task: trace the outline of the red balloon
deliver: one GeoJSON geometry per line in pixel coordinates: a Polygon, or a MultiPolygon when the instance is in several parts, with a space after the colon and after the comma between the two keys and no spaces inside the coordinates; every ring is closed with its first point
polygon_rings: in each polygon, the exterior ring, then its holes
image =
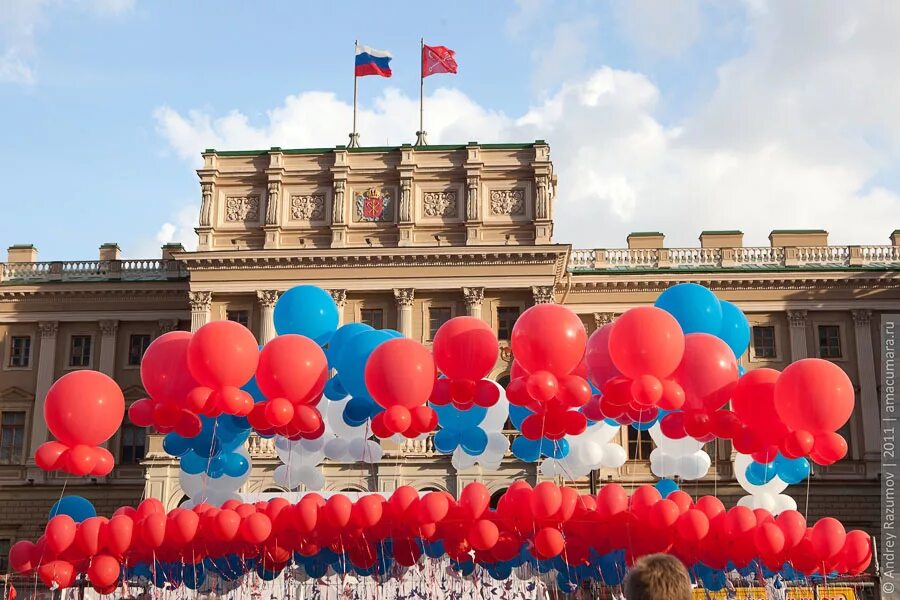
{"type": "Polygon", "coordinates": [[[539,519],[546,519],[552,517],[559,511],[562,504],[562,494],[560,488],[555,484],[549,481],[545,481],[540,483],[535,487],[531,496],[531,510],[535,517],[539,519]]]}
{"type": "Polygon", "coordinates": [[[842,557],[850,571],[861,572],[866,568],[871,560],[873,550],[870,536],[866,532],[858,530],[854,530],[847,533],[845,543],[842,552],[842,557]]]}
{"type": "Polygon", "coordinates": [[[87,573],[90,581],[95,587],[104,588],[111,586],[117,582],[120,574],[120,563],[114,558],[107,555],[98,555],[91,560],[87,573]]]}
{"type": "Polygon", "coordinates": [[[497,338],[493,331],[482,319],[468,316],[460,316],[449,320],[440,327],[434,336],[432,350],[437,368],[450,379],[480,380],[489,374],[495,365],[499,354],[499,346],[497,338]]]}
{"type": "Polygon", "coordinates": [[[483,379],[476,382],[475,392],[473,400],[475,405],[488,408],[493,406],[499,401],[501,387],[491,380],[483,379]]]}
{"type": "Polygon", "coordinates": [[[459,505],[469,519],[474,520],[481,518],[485,511],[488,509],[490,501],[490,493],[487,487],[483,484],[479,482],[473,482],[468,484],[464,487],[459,499],[459,505]]]}
{"type": "Polygon", "coordinates": [[[384,412],[384,425],[393,433],[400,433],[404,432],[411,426],[412,420],[412,416],[410,410],[404,406],[400,405],[389,406],[384,412]]]}
{"type": "Polygon", "coordinates": [[[141,360],[140,370],[142,385],[150,397],[157,401],[163,401],[183,407],[190,391],[199,385],[188,370],[187,359],[188,347],[193,334],[183,331],[173,331],[164,334],[154,340],[147,348],[141,360]]]}
{"type": "Polygon", "coordinates": [[[759,553],[765,556],[773,556],[779,554],[785,547],[786,540],[783,531],[774,523],[764,523],[756,530],[754,538],[756,546],[759,553]]]}
{"type": "Polygon", "coordinates": [[[83,557],[90,557],[94,555],[99,551],[100,545],[100,532],[108,520],[104,517],[91,517],[86,519],[77,525],[74,546],[83,557]]]}
{"type": "Polygon", "coordinates": [[[142,398],[132,403],[128,410],[128,417],[132,423],[140,427],[148,427],[153,425],[153,418],[155,402],[149,398],[142,398]]]}
{"type": "Polygon", "coordinates": [[[546,403],[553,399],[557,394],[559,390],[559,383],[556,377],[550,371],[539,370],[530,374],[526,380],[526,390],[529,396],[535,401],[542,404],[546,403]]]}
{"type": "Polygon", "coordinates": [[[333,527],[339,529],[345,527],[350,520],[352,511],[352,502],[345,496],[340,493],[329,498],[326,502],[323,511],[323,515],[326,521],[333,527]]]}
{"type": "Polygon", "coordinates": [[[811,540],[813,549],[820,560],[826,560],[836,556],[843,548],[846,538],[846,533],[842,524],[834,518],[826,517],[816,522],[812,529],[812,535],[811,540]]]}
{"type": "Polygon", "coordinates": [[[450,505],[447,496],[441,492],[428,492],[421,500],[419,506],[419,522],[423,524],[426,523],[437,523],[443,520],[449,512],[450,505]]]}
{"type": "Polygon", "coordinates": [[[72,586],[75,580],[76,574],[73,565],[69,562],[61,560],[54,560],[41,565],[38,569],[38,574],[43,582],[48,588],[57,589],[64,589],[72,586]]]}
{"type": "Polygon", "coordinates": [[[353,506],[351,513],[351,517],[356,526],[368,528],[373,527],[378,524],[382,517],[384,512],[385,500],[380,496],[376,495],[362,496],[353,506]]]}
{"type": "Polygon", "coordinates": [[[80,444],[96,446],[107,440],[117,431],[123,420],[125,408],[124,397],[119,387],[114,380],[100,372],[85,370],[69,372],[56,381],[49,389],[44,403],[44,417],[48,428],[59,441],[68,446],[80,444]]]}
{"type": "Polygon", "coordinates": [[[288,424],[294,416],[294,406],[289,400],[283,397],[273,397],[265,403],[265,417],[269,424],[274,427],[281,427],[288,424]]]}
{"type": "Polygon", "coordinates": [[[660,379],[666,378],[673,373],[681,361],[685,348],[685,337],[677,321],[667,312],[656,307],[644,306],[630,309],[616,319],[609,335],[608,346],[611,359],[618,370],[627,377],[633,379],[645,374],[652,375],[660,379]]]}
{"type": "Polygon", "coordinates": [[[227,386],[240,388],[254,376],[259,358],[259,350],[256,339],[246,327],[235,322],[225,320],[207,323],[193,333],[188,348],[188,366],[193,377],[203,386],[216,389],[227,386]]]}
{"type": "Polygon", "coordinates": [[[219,541],[225,542],[229,542],[235,539],[240,529],[241,523],[241,519],[236,511],[229,509],[221,509],[215,516],[212,522],[212,532],[219,541]]]}
{"type": "Polygon", "coordinates": [[[658,408],[669,411],[678,410],[683,407],[685,400],[685,394],[683,389],[676,381],[669,379],[662,380],[663,392],[658,404],[658,408]]]}
{"type": "Polygon", "coordinates": [[[685,429],[685,422],[684,413],[680,412],[674,412],[666,415],[660,420],[660,431],[667,437],[673,439],[682,439],[687,436],[685,429]]]}
{"type": "Polygon", "coordinates": [[[95,447],[79,444],[70,448],[66,455],[66,466],[65,470],[77,476],[82,476],[90,474],[94,469],[97,463],[97,456],[95,447]]]}
{"type": "Polygon", "coordinates": [[[736,506],[726,512],[724,523],[724,532],[728,537],[733,538],[745,535],[754,530],[757,525],[757,520],[756,516],[752,510],[743,506],[736,506]]]}
{"type": "Polygon", "coordinates": [[[197,533],[200,522],[199,516],[191,510],[175,509],[169,515],[169,521],[167,524],[166,533],[171,543],[177,546],[181,546],[189,544],[193,541],[197,533]]]}
{"type": "Polygon", "coordinates": [[[372,397],[378,404],[386,408],[395,405],[400,405],[410,409],[425,404],[431,394],[435,379],[435,366],[430,352],[416,341],[404,338],[394,338],[378,346],[369,357],[365,369],[365,378],[366,386],[372,397]]]}
{"type": "MultiPolygon", "coordinates": [[[[411,427],[416,431],[422,433],[430,432],[435,430],[438,424],[438,417],[436,412],[431,408],[427,406],[421,406],[415,408],[410,411],[411,415],[411,427]]],[[[496,389],[492,384],[492,388],[496,389]]]]}
{"type": "Polygon", "coordinates": [[[705,410],[712,411],[720,408],[727,403],[738,381],[738,372],[737,365],[733,352],[725,342],[714,336],[702,333],[693,333],[685,336],[684,356],[673,376],[685,392],[684,410],[705,410]]]}
{"type": "Polygon", "coordinates": [[[709,519],[705,513],[697,509],[690,509],[679,517],[676,527],[679,536],[686,541],[691,542],[698,542],[707,536],[709,531],[710,523],[709,519]]]}
{"type": "Polygon", "coordinates": [[[601,489],[597,497],[597,513],[603,520],[607,520],[626,511],[628,507],[629,499],[626,491],[620,484],[606,484],[601,489]]]}
{"type": "Polygon", "coordinates": [[[565,541],[559,530],[551,527],[544,527],[538,531],[534,538],[534,547],[536,552],[541,558],[546,559],[552,558],[559,555],[565,547],[565,541]]]}
{"type": "Polygon", "coordinates": [[[784,510],[776,518],[776,523],[781,529],[784,534],[785,540],[785,548],[790,549],[799,544],[806,534],[807,528],[806,520],[801,513],[795,510],[784,510]]]}
{"type": "Polygon", "coordinates": [[[775,385],[774,399],[777,412],[783,422],[791,429],[808,431],[817,434],[836,431],[848,421],[853,409],[855,395],[852,383],[844,371],[838,366],[826,360],[812,358],[799,360],[791,364],[782,372],[775,385]]]}
{"type": "Polygon", "coordinates": [[[32,560],[36,546],[31,541],[25,540],[21,540],[12,545],[9,555],[10,565],[13,571],[22,574],[28,573],[36,567],[37,563],[32,560]]]}
{"type": "Polygon", "coordinates": [[[696,503],[696,508],[702,512],[711,520],[715,518],[719,515],[725,513],[725,507],[721,500],[720,500],[714,496],[702,496],[696,503]]]}
{"type": "Polygon", "coordinates": [[[846,456],[848,451],[848,446],[846,440],[839,434],[835,432],[826,432],[816,436],[813,448],[810,454],[810,458],[816,463],[825,466],[833,464],[846,456]]]}
{"type": "Polygon", "coordinates": [[[115,461],[111,452],[107,449],[103,447],[96,447],[92,449],[94,456],[94,467],[90,473],[91,475],[99,477],[104,477],[110,474],[115,466],[115,461]]]}
{"type": "Polygon", "coordinates": [[[389,428],[385,422],[385,412],[381,412],[372,417],[371,424],[372,433],[377,437],[381,439],[386,439],[391,437],[394,435],[393,431],[389,428]]]}
{"type": "Polygon", "coordinates": [[[807,455],[812,451],[815,443],[815,438],[809,431],[791,431],[782,441],[780,448],[781,452],[788,458],[798,458],[807,455]]]}
{"type": "Polygon", "coordinates": [[[559,380],[559,389],[556,400],[561,405],[568,408],[579,408],[583,406],[590,400],[592,393],[591,388],[587,380],[582,377],[575,375],[569,375],[559,380]]]}
{"type": "Polygon", "coordinates": [[[656,405],[662,398],[663,394],[663,384],[659,379],[651,375],[642,375],[632,381],[630,391],[632,397],[637,404],[641,406],[647,407],[656,405]]]}
{"type": "Polygon", "coordinates": [[[132,517],[124,514],[119,514],[110,518],[101,531],[101,539],[103,547],[110,553],[115,556],[122,556],[128,551],[132,544],[134,528],[134,521],[132,517]]]}
{"type": "Polygon", "coordinates": [[[681,513],[679,507],[674,501],[667,499],[663,499],[654,504],[650,512],[650,522],[652,526],[658,529],[667,529],[674,525],[678,519],[681,513]]]}
{"type": "Polygon", "coordinates": [[[140,522],[139,528],[141,542],[149,549],[154,549],[161,546],[165,540],[165,535],[167,520],[164,513],[155,513],[147,516],[140,522]]]}
{"type": "Polygon", "coordinates": [[[254,545],[262,544],[272,533],[272,522],[265,514],[259,513],[252,513],[242,520],[239,531],[242,538],[245,542],[254,545]]]}
{"type": "Polygon", "coordinates": [[[597,389],[602,389],[607,380],[620,376],[621,374],[614,364],[610,356],[608,343],[613,323],[607,323],[592,333],[587,342],[585,356],[585,361],[590,381],[597,389]]]}
{"type": "Polygon", "coordinates": [[[309,405],[302,404],[294,406],[294,415],[289,426],[301,432],[313,432],[319,429],[323,422],[321,415],[317,409],[309,405]]]}
{"type": "Polygon", "coordinates": [[[499,530],[496,524],[491,521],[485,519],[481,519],[474,522],[469,529],[466,537],[472,547],[478,551],[489,551],[497,544],[499,537],[499,530]]]}
{"type": "Polygon", "coordinates": [[[267,398],[284,398],[293,404],[315,403],[321,395],[328,377],[328,369],[327,360],[323,351],[314,341],[304,336],[293,334],[279,335],[267,343],[259,354],[259,362],[256,372],[256,380],[259,388],[267,398]]]}
{"type": "Polygon", "coordinates": [[[511,337],[511,347],[518,363],[529,373],[545,369],[560,378],[576,369],[584,356],[587,338],[586,330],[579,316],[566,307],[555,304],[539,304],[528,309],[516,320],[511,337]]]}
{"type": "Polygon", "coordinates": [[[748,371],[738,381],[733,390],[731,401],[731,408],[744,424],[752,428],[764,430],[773,426],[779,419],[774,403],[774,397],[775,383],[780,375],[777,370],[766,368],[759,368],[748,371]]]}
{"type": "Polygon", "coordinates": [[[50,441],[41,444],[35,453],[35,462],[38,467],[46,471],[61,470],[65,465],[65,458],[69,449],[66,445],[56,441],[50,441]]]}
{"type": "MultiPolygon", "coordinates": [[[[195,413],[183,408],[175,428],[176,433],[183,437],[187,438],[196,437],[202,431],[202,423],[199,417],[195,413]]],[[[203,388],[195,388],[199,389],[203,388]]]]}
{"type": "Polygon", "coordinates": [[[45,528],[45,536],[48,549],[55,554],[60,554],[66,550],[73,544],[76,534],[76,525],[73,519],[69,516],[60,514],[50,519],[45,528]]]}

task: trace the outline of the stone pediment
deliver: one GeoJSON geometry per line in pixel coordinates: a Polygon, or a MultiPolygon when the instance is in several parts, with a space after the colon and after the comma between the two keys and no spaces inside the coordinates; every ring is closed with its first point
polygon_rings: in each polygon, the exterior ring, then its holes
{"type": "Polygon", "coordinates": [[[123,389],[123,395],[126,401],[126,405],[130,405],[134,401],[147,397],[147,392],[140,386],[129,386],[123,389]]]}
{"type": "Polygon", "coordinates": [[[35,398],[34,394],[15,386],[12,386],[0,391],[0,402],[5,403],[32,402],[35,398]]]}

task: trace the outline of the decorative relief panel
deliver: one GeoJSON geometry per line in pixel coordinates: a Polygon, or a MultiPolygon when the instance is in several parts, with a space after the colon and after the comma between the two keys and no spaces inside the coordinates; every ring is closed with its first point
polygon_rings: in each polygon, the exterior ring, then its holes
{"type": "Polygon", "coordinates": [[[232,223],[251,223],[259,221],[260,201],[260,195],[254,194],[255,195],[235,196],[227,196],[225,203],[225,221],[232,223]]]}
{"type": "Polygon", "coordinates": [[[490,206],[491,214],[497,216],[512,216],[525,214],[525,193],[524,189],[513,189],[509,190],[491,190],[490,195],[490,206]]]}
{"type": "Polygon", "coordinates": [[[423,209],[425,217],[447,217],[452,218],[458,216],[457,191],[447,191],[424,192],[423,197],[423,209]]]}
{"type": "Polygon", "coordinates": [[[325,198],[324,194],[292,194],[290,198],[290,214],[291,220],[310,221],[323,221],[325,218],[325,198]]]}
{"type": "Polygon", "coordinates": [[[393,220],[393,199],[389,190],[373,187],[361,192],[355,192],[354,220],[357,222],[389,222],[393,220]]]}

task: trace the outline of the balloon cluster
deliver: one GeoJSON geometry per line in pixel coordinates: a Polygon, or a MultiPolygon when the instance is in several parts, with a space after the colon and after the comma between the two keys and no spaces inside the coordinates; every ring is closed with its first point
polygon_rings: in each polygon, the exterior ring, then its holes
{"type": "Polygon", "coordinates": [[[500,498],[495,511],[489,507],[490,493],[482,483],[470,483],[461,492],[458,502],[445,492],[419,493],[404,485],[387,498],[372,493],[354,502],[339,493],[326,499],[311,492],[294,505],[282,498],[251,504],[229,499],[218,508],[206,503],[165,512],[157,499],[146,499],[136,508],[122,507],[111,518],[89,517],[79,523],[65,513],[52,517],[38,542],[19,541],[10,550],[10,565],[20,574],[36,573],[49,588],[68,588],[82,572],[100,593],[109,593],[126,573],[121,565],[181,564],[201,573],[206,569],[235,578],[254,567],[273,576],[292,563],[300,564],[312,575],[340,559],[346,570],[371,576],[386,559],[410,567],[426,557],[447,556],[459,565],[479,564],[498,580],[509,576],[512,566],[528,561],[540,566],[569,565],[571,580],[603,577],[598,565],[602,557],[628,565],[646,553],[671,552],[690,565],[701,564],[710,569],[743,568],[756,560],[775,572],[788,564],[804,574],[840,572],[859,573],[867,567],[873,555],[869,536],[862,531],[847,532],[837,520],[825,517],[809,528],[802,514],[787,510],[775,518],[767,511],[740,506],[727,510],[717,498],[704,495],[695,502],[683,491],[671,491],[664,500],[654,486],[641,486],[629,497],[624,488],[615,484],[605,485],[597,496],[579,494],[575,489],[544,482],[533,487],[518,481],[500,498]]]}
{"type": "Polygon", "coordinates": [[[125,412],[124,396],[115,381],[102,373],[91,371],[75,371],[65,375],[55,382],[49,389],[44,402],[44,417],[49,430],[57,440],[44,442],[35,452],[35,461],[38,467],[46,471],[62,471],[78,476],[106,476],[111,472],[115,464],[113,455],[106,448],[99,446],[118,430],[125,412]]]}
{"type": "Polygon", "coordinates": [[[436,382],[431,399],[432,404],[440,406],[451,404],[461,410],[467,410],[473,406],[486,407],[494,406],[499,398],[498,388],[490,381],[485,378],[495,366],[499,353],[498,340],[488,325],[479,318],[464,316],[451,319],[440,327],[434,337],[432,349],[436,366],[444,376],[436,382]]]}
{"type": "Polygon", "coordinates": [[[186,438],[175,432],[167,434],[163,440],[163,449],[169,454],[179,458],[180,469],[191,476],[204,473],[215,479],[226,475],[230,477],[239,477],[248,471],[250,466],[249,461],[238,451],[248,439],[251,429],[245,417],[237,417],[230,415],[221,415],[215,418],[201,416],[202,429],[196,437],[186,438]]]}
{"type": "Polygon", "coordinates": [[[376,436],[383,439],[399,434],[411,439],[432,431],[439,421],[436,412],[426,404],[431,396],[435,381],[436,370],[432,354],[418,342],[404,338],[390,340],[380,345],[373,351],[366,364],[365,371],[365,384],[375,402],[385,410],[372,417],[372,429],[376,436]],[[403,369],[397,368],[402,363],[403,369]]]}

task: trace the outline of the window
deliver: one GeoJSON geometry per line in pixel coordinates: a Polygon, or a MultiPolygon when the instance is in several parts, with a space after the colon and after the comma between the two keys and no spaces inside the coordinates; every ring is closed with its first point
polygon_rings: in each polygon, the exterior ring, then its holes
{"type": "Polygon", "coordinates": [[[819,358],[830,359],[842,358],[840,333],[840,329],[838,325],[818,325],[819,358]]]}
{"type": "Polygon", "coordinates": [[[520,314],[520,307],[497,307],[498,337],[499,340],[510,340],[513,327],[520,314]]]}
{"type": "Polygon", "coordinates": [[[754,357],[758,359],[775,359],[777,355],[775,336],[775,330],[774,326],[753,326],[753,349],[754,357]]]}
{"type": "Polygon", "coordinates": [[[89,335],[73,335],[71,338],[71,347],[69,363],[69,367],[89,367],[91,363],[92,337],[89,335]]]}
{"type": "Polygon", "coordinates": [[[139,366],[143,355],[150,343],[150,335],[146,334],[132,334],[129,339],[128,364],[130,366],[139,366]]]}
{"type": "Polygon", "coordinates": [[[146,428],[136,426],[130,423],[123,425],[121,432],[121,441],[120,464],[137,465],[144,458],[146,451],[146,428]]]}
{"type": "Polygon", "coordinates": [[[652,439],[647,431],[638,431],[631,427],[627,427],[628,447],[628,455],[630,460],[649,460],[649,458],[654,446],[652,439]]]}
{"type": "Polygon", "coordinates": [[[431,307],[429,310],[429,339],[434,339],[435,334],[442,325],[451,319],[451,309],[448,307],[431,307]]]}
{"type": "Polygon", "coordinates": [[[226,319],[240,324],[244,326],[244,327],[248,327],[249,323],[249,310],[226,310],[226,319]]]}
{"type": "Polygon", "coordinates": [[[10,341],[9,363],[8,366],[14,368],[26,368],[30,366],[31,346],[31,336],[11,336],[10,341]]]}
{"type": "Polygon", "coordinates": [[[383,309],[377,308],[379,309],[361,309],[361,322],[379,330],[384,328],[383,309]]]}
{"type": "Polygon", "coordinates": [[[9,566],[8,558],[11,547],[12,540],[8,538],[0,538],[0,572],[5,573],[9,573],[9,566]]]}
{"type": "Polygon", "coordinates": [[[26,415],[24,411],[7,411],[0,414],[0,464],[19,464],[23,461],[24,455],[24,447],[25,425],[26,415]]]}
{"type": "Polygon", "coordinates": [[[500,500],[507,490],[507,487],[497,491],[492,494],[489,501],[489,507],[496,510],[500,500]]]}

